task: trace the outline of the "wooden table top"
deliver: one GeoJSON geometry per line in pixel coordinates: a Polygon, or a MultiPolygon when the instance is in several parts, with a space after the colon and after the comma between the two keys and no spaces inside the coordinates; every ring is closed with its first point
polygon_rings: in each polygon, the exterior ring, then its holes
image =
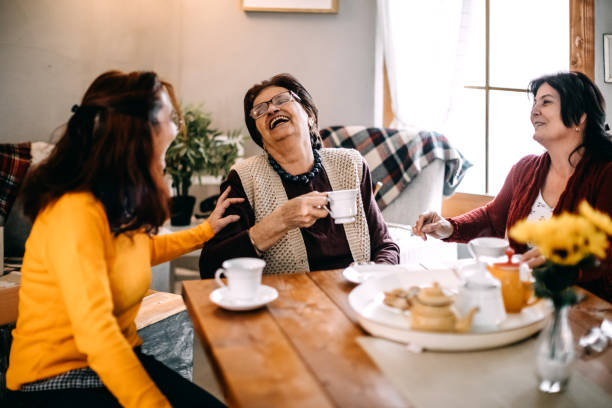
{"type": "MultiPolygon", "coordinates": [[[[246,312],[232,312],[221,309],[209,300],[209,295],[217,286],[214,280],[183,281],[183,296],[194,326],[213,365],[229,406],[248,407],[404,407],[412,406],[394,387],[356,341],[358,337],[367,335],[357,323],[356,315],[348,303],[348,294],[355,287],[344,279],[341,269],[300,274],[263,276],[263,283],[278,290],[279,298],[262,309],[246,312]]],[[[603,318],[612,319],[612,305],[589,293],[585,300],[571,309],[569,316],[575,338],[579,338],[590,328],[601,323],[603,318]]],[[[612,395],[612,352],[610,347],[607,352],[594,356],[582,356],[575,365],[585,376],[612,395]]]]}

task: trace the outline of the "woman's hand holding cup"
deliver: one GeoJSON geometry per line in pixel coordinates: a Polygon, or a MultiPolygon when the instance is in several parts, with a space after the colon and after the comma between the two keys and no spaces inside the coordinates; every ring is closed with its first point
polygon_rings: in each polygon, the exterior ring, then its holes
{"type": "Polygon", "coordinates": [[[251,242],[257,251],[265,251],[271,247],[283,237],[290,230],[296,228],[304,228],[309,227],[315,223],[317,219],[326,217],[329,213],[324,207],[328,201],[325,193],[314,191],[289,200],[250,228],[249,235],[251,242]]]}
{"type": "Polygon", "coordinates": [[[448,238],[454,231],[452,224],[435,212],[428,212],[420,215],[416,223],[413,227],[413,233],[419,236],[424,240],[426,240],[428,235],[432,236],[433,238],[442,239],[448,238]]]}
{"type": "Polygon", "coordinates": [[[317,219],[326,217],[329,213],[324,207],[328,201],[326,194],[315,191],[296,197],[290,200],[278,209],[281,219],[288,229],[309,227],[315,223],[317,219]]]}

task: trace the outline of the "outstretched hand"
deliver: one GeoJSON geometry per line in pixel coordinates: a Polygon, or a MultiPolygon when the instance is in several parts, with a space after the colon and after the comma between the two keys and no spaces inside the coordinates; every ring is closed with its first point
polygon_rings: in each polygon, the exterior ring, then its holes
{"type": "Polygon", "coordinates": [[[227,198],[228,195],[232,187],[228,187],[219,197],[216,204],[215,208],[212,212],[208,219],[208,221],[215,234],[224,228],[230,223],[238,221],[240,217],[237,215],[230,215],[223,217],[226,210],[230,205],[242,202],[244,201],[244,198],[227,198]]]}

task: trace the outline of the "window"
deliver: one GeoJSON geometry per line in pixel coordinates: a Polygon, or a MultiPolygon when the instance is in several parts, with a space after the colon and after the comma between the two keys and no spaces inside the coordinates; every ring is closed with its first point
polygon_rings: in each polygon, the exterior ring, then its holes
{"type": "Polygon", "coordinates": [[[542,154],[543,148],[532,139],[533,130],[530,121],[531,101],[526,89],[530,80],[545,74],[569,69],[569,0],[477,0],[471,2],[471,7],[464,7],[464,13],[470,13],[469,22],[463,80],[464,88],[457,96],[444,130],[451,142],[475,165],[467,174],[459,189],[466,192],[496,194],[500,189],[512,165],[527,154],[542,154]]]}
{"type": "MultiPolygon", "coordinates": [[[[593,77],[593,0],[463,0],[461,24],[459,77],[462,85],[454,94],[446,121],[438,127],[461,152],[474,164],[459,187],[459,191],[482,194],[496,194],[501,187],[512,165],[528,153],[539,154],[544,149],[532,139],[533,129],[530,122],[531,99],[526,89],[530,80],[542,75],[568,69],[579,70],[593,77]]],[[[386,113],[390,104],[387,99],[386,113]]],[[[389,124],[387,115],[384,123],[389,124]]]]}

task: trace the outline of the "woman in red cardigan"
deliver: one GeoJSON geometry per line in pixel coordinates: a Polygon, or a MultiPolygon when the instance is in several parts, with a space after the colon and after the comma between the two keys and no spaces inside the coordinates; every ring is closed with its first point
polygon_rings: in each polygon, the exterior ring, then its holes
{"type": "MultiPolygon", "coordinates": [[[[511,226],[521,219],[545,219],[564,211],[575,212],[579,203],[585,199],[595,208],[612,215],[612,142],[605,128],[605,102],[600,91],[587,76],[578,72],[570,72],[545,76],[532,81],[528,88],[535,98],[531,112],[531,121],[534,127],[534,139],[546,148],[546,152],[540,156],[528,155],[513,166],[499,194],[488,204],[459,216],[446,219],[433,212],[421,214],[414,227],[414,232],[426,240],[426,235],[454,242],[465,242],[480,236],[506,237],[511,226]]],[[[607,251],[607,256],[598,267],[582,270],[577,281],[581,286],[612,302],[612,244],[607,251]]],[[[526,246],[510,240],[511,245],[531,267],[543,264],[545,259],[536,248],[530,249],[526,246]]]]}

